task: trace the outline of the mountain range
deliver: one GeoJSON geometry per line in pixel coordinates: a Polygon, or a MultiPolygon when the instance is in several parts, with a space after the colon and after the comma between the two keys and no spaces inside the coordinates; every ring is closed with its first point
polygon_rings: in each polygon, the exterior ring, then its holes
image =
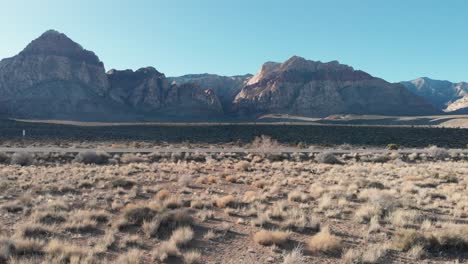
{"type": "Polygon", "coordinates": [[[85,121],[190,121],[253,120],[268,114],[284,114],[309,117],[323,117],[338,114],[379,115],[434,115],[449,112],[463,113],[468,107],[468,85],[464,83],[455,84],[445,81],[438,81],[422,78],[407,82],[391,83],[336,61],[324,63],[295,56],[282,63],[266,62],[256,75],[222,76],[211,74],[193,74],[176,77],[167,77],[153,67],[147,67],[136,70],[105,70],[104,65],[97,56],[63,34],[53,30],[49,30],[33,41],[17,55],[0,61],[0,116],[13,118],[78,120],[85,121]]]}

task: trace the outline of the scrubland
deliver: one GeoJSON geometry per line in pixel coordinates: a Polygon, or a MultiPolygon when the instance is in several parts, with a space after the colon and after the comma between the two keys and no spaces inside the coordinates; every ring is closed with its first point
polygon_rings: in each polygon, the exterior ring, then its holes
{"type": "Polygon", "coordinates": [[[295,154],[286,156],[279,154],[187,154],[181,153],[140,155],[136,154],[110,155],[106,153],[60,154],[0,154],[0,263],[288,263],[465,263],[468,257],[468,162],[463,155],[451,156],[442,150],[435,148],[426,155],[413,154],[405,156],[392,152],[382,155],[350,154],[336,157],[329,154],[314,155],[295,154]]]}

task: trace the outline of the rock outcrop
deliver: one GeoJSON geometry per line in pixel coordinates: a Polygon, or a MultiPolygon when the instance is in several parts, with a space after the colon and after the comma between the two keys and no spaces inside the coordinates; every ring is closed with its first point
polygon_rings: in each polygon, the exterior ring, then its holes
{"type": "Polygon", "coordinates": [[[406,88],[415,94],[424,98],[438,108],[446,112],[462,111],[466,112],[468,105],[468,83],[464,82],[456,83],[448,82],[450,81],[435,80],[425,77],[409,81],[402,83],[406,88]]]}
{"type": "Polygon", "coordinates": [[[194,118],[199,115],[202,117],[211,116],[221,116],[223,113],[221,104],[218,98],[212,90],[203,88],[195,83],[171,84],[165,76],[152,67],[146,67],[136,71],[128,70],[121,71],[111,70],[107,73],[110,81],[110,89],[109,94],[112,99],[118,102],[126,105],[134,109],[138,112],[151,118],[168,116],[169,117],[187,117],[194,118]]]}
{"type": "Polygon", "coordinates": [[[269,62],[263,65],[259,73],[251,79],[235,98],[234,105],[234,110],[244,116],[258,116],[264,114],[286,114],[315,117],[322,117],[334,114],[354,114],[403,115],[423,115],[440,113],[437,109],[419,97],[411,93],[401,84],[393,84],[372,76],[362,71],[358,71],[349,66],[340,64],[336,61],[325,63],[306,60],[300,57],[295,56],[283,63],[269,62]]]}
{"type": "Polygon", "coordinates": [[[229,112],[232,108],[232,103],[239,92],[245,86],[248,81],[252,76],[251,74],[242,75],[236,76],[223,76],[212,74],[191,74],[178,77],[173,77],[169,78],[172,83],[177,84],[185,84],[192,83],[205,88],[211,89],[217,96],[222,104],[223,110],[227,115],[229,112]]]}

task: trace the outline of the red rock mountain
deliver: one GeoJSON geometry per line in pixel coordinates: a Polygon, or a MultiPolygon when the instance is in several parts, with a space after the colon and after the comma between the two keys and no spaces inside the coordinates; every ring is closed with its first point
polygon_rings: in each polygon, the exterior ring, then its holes
{"type": "Polygon", "coordinates": [[[289,114],[302,116],[321,117],[336,114],[367,114],[390,115],[427,115],[441,112],[421,98],[411,93],[401,84],[392,84],[346,65],[342,65],[335,61],[325,63],[308,60],[295,56],[283,63],[269,62],[263,65],[259,73],[250,79],[246,86],[244,86],[234,100],[233,107],[237,112],[244,116],[256,116],[264,114],[289,114]]]}

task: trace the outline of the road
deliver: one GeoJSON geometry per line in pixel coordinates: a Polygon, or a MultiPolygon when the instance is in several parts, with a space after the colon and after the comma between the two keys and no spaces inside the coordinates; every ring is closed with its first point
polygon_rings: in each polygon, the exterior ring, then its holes
{"type": "MultiPolygon", "coordinates": [[[[166,153],[179,153],[183,152],[188,153],[283,153],[287,154],[298,153],[320,153],[329,152],[335,154],[367,153],[380,154],[392,152],[403,154],[420,153],[418,154],[428,153],[428,149],[402,149],[394,151],[390,151],[386,149],[379,148],[357,149],[343,150],[345,149],[313,149],[285,148],[264,149],[260,148],[178,148],[70,148],[48,147],[29,147],[25,148],[7,147],[0,147],[0,152],[11,153],[17,152],[38,153],[77,153],[93,151],[104,151],[104,152],[117,154],[124,153],[151,153],[155,152],[166,153]]],[[[447,149],[451,153],[459,153],[468,154],[468,149],[447,149]]]]}

